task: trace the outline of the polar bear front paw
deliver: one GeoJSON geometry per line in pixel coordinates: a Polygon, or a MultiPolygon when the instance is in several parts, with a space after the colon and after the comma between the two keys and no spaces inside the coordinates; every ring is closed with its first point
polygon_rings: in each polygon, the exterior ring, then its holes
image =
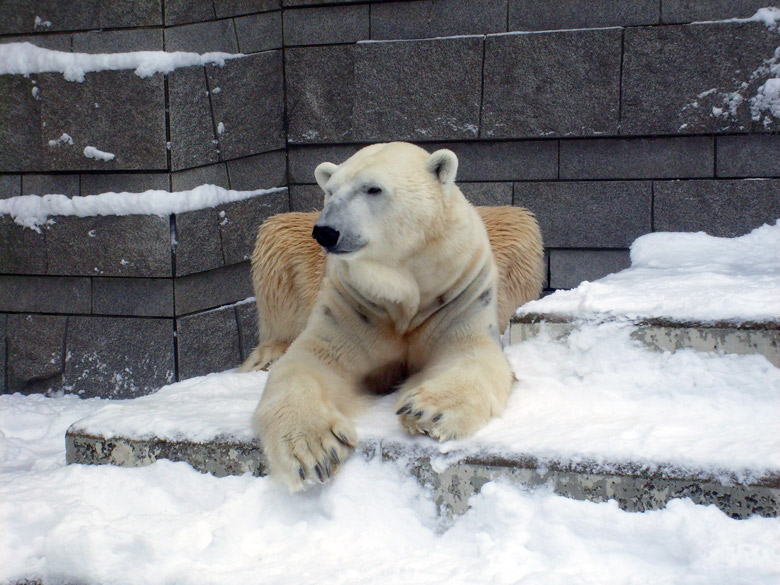
{"type": "Polygon", "coordinates": [[[442,441],[466,437],[472,433],[489,419],[489,414],[474,401],[459,399],[455,393],[444,391],[437,391],[429,387],[423,386],[406,392],[400,399],[396,413],[403,427],[411,434],[423,434],[442,441]]]}

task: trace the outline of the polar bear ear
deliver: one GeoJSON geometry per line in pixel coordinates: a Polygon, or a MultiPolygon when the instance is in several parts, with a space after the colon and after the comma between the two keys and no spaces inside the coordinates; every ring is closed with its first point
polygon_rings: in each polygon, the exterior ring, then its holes
{"type": "Polygon", "coordinates": [[[440,183],[444,184],[453,183],[456,177],[458,166],[458,159],[454,152],[447,149],[443,149],[435,152],[430,155],[427,161],[427,169],[436,176],[440,183]]]}
{"type": "Polygon", "coordinates": [[[315,178],[319,186],[324,190],[326,190],[326,185],[328,181],[338,168],[338,166],[329,162],[323,162],[317,166],[314,172],[315,178]]]}

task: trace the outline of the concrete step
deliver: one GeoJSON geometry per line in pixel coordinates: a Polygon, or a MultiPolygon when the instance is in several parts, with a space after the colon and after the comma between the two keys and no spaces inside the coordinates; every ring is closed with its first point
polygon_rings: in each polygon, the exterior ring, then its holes
{"type": "MultiPolygon", "coordinates": [[[[642,343],[646,348],[657,351],[673,351],[688,348],[704,352],[716,351],[740,355],[755,354],[764,355],[775,367],[780,367],[780,321],[751,322],[753,321],[711,322],[681,321],[658,318],[632,320],[612,317],[606,317],[601,320],[630,321],[637,328],[631,333],[632,338],[642,343]]],[[[512,318],[510,328],[510,344],[516,344],[537,336],[544,325],[546,331],[554,338],[563,338],[583,323],[588,321],[573,316],[558,314],[528,313],[512,318]]]]}
{"type": "MultiPolygon", "coordinates": [[[[460,441],[453,448],[424,437],[409,437],[400,431],[385,397],[357,426],[361,441],[355,456],[403,460],[410,474],[429,487],[442,515],[460,514],[468,508],[469,499],[488,481],[500,479],[522,487],[550,486],[559,495],[597,502],[615,500],[622,509],[634,512],[663,508],[670,499],[686,497],[699,504],[714,505],[733,518],[745,518],[754,514],[769,517],[780,516],[780,469],[740,471],[737,465],[728,470],[678,465],[576,457],[542,457],[534,454],[495,448],[473,441],[460,441]]],[[[112,401],[93,415],[73,424],[66,434],[67,463],[106,464],[130,467],[149,465],[160,459],[186,462],[198,470],[219,476],[266,473],[261,445],[250,434],[248,422],[262,390],[266,373],[216,374],[165,387],[156,394],[129,401],[112,401]]]]}

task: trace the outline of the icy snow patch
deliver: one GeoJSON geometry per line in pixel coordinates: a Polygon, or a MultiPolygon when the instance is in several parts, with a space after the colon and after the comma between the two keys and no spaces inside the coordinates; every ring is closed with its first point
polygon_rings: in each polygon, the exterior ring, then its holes
{"type": "Polygon", "coordinates": [[[780,321],[780,219],[773,225],[765,225],[746,235],[736,238],[720,238],[701,233],[652,233],[638,238],[631,246],[631,267],[593,282],[584,282],[575,289],[557,292],[540,300],[527,303],[518,310],[518,315],[551,314],[587,319],[608,317],[634,319],[665,318],[681,321],[715,322],[720,321],[780,321]]]}
{"type": "Polygon", "coordinates": [[[40,231],[39,226],[46,224],[51,216],[61,215],[82,217],[104,215],[124,215],[147,214],[163,216],[201,209],[266,194],[285,191],[285,187],[247,191],[229,190],[213,185],[202,185],[188,191],[171,192],[158,190],[150,190],[140,193],[123,192],[119,193],[110,192],[97,195],[70,197],[58,194],[44,195],[23,195],[0,200],[0,214],[10,214],[17,224],[40,231]]]}
{"type": "Polygon", "coordinates": [[[115,159],[115,154],[102,151],[92,146],[86,146],[83,152],[85,157],[97,160],[109,161],[115,159]]]}
{"type": "Polygon", "coordinates": [[[177,68],[198,65],[211,64],[224,65],[226,60],[243,57],[245,55],[214,52],[202,54],[183,52],[146,51],[106,54],[71,53],[41,48],[27,42],[9,43],[0,45],[0,74],[29,74],[49,72],[60,72],[69,81],[83,82],[86,73],[108,70],[119,70],[134,69],[139,78],[149,77],[157,73],[168,73],[177,68]]]}

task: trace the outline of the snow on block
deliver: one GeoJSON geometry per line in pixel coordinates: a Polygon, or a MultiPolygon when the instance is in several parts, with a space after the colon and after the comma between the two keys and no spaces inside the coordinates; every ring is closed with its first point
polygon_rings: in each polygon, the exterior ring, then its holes
{"type": "MultiPolygon", "coordinates": [[[[406,461],[407,470],[433,491],[434,498],[445,514],[467,510],[469,499],[487,481],[501,478],[520,486],[550,485],[558,494],[593,501],[616,500],[624,510],[641,511],[663,507],[671,498],[686,497],[698,503],[714,504],[733,517],[780,515],[780,433],[775,420],[780,407],[780,371],[758,356],[716,356],[683,351],[672,354],[649,352],[630,339],[630,325],[605,324],[587,327],[562,340],[542,336],[506,350],[518,380],[506,412],[467,440],[438,443],[426,437],[405,435],[393,414],[394,395],[380,398],[357,420],[360,456],[406,461]]],[[[250,432],[249,422],[265,383],[266,373],[235,374],[230,372],[192,379],[165,387],[155,394],[128,401],[112,401],[92,415],[72,425],[67,434],[67,462],[129,466],[149,465],[160,459],[186,461],[198,470],[218,475],[265,474],[261,448],[250,432]]]]}

